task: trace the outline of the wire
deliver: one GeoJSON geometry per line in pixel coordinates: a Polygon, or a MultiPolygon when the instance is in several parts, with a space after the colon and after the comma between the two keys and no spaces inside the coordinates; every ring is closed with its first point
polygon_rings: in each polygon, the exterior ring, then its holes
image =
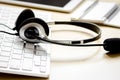
{"type": "Polygon", "coordinates": [[[13,30],[13,29],[6,25],[2,23],[0,23],[0,25],[2,25],[12,30],[13,30]]]}
{"type": "Polygon", "coordinates": [[[16,33],[11,33],[4,31],[0,31],[1,32],[12,35],[19,35],[16,33]]]}
{"type": "MultiPolygon", "coordinates": [[[[1,32],[12,35],[18,35],[18,33],[11,33],[4,31],[0,31],[1,32]]],[[[0,25],[1,25],[10,29],[10,30],[14,30],[13,29],[6,25],[2,23],[0,23],[0,25]]]]}

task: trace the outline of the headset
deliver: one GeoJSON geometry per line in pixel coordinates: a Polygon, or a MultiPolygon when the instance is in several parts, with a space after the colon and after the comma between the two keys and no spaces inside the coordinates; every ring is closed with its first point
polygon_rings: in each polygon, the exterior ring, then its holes
{"type": "MultiPolygon", "coordinates": [[[[22,11],[18,17],[16,21],[15,26],[12,30],[14,30],[18,32],[16,33],[11,33],[3,31],[0,31],[1,32],[3,32],[9,34],[18,36],[22,39],[27,42],[34,43],[38,43],[42,41],[45,42],[55,44],[67,46],[85,47],[96,46],[103,46],[103,47],[106,51],[115,52],[120,52],[120,38],[111,38],[107,39],[102,43],[104,44],[85,44],[96,40],[98,40],[101,36],[101,31],[99,27],[98,26],[98,25],[92,23],[86,22],[82,22],[72,21],[68,22],[70,21],[60,21],[52,22],[56,25],[63,24],[68,25],[72,25],[85,28],[90,30],[97,34],[97,35],[91,38],[82,40],[52,40],[48,39],[49,31],[50,33],[49,29],[48,24],[43,20],[39,18],[36,18],[32,10],[30,9],[26,9],[22,11]]],[[[2,25],[6,26],[5,24],[2,25]]]]}

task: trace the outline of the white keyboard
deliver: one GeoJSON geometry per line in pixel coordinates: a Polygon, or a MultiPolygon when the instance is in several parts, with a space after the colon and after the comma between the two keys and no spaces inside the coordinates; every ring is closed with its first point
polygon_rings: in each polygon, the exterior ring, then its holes
{"type": "MultiPolygon", "coordinates": [[[[48,77],[50,72],[50,46],[49,44],[41,43],[37,44],[27,43],[21,39],[17,36],[15,36],[3,33],[0,32],[0,72],[4,73],[8,73],[15,74],[31,76],[42,77],[48,77]]],[[[14,27],[15,22],[19,14],[23,9],[24,8],[19,8],[8,6],[7,6],[0,4],[0,23],[6,24],[7,25],[11,27],[11,28],[14,27]]],[[[5,26],[0,25],[0,30],[10,31],[9,29],[4,27],[5,26]]],[[[49,16],[46,16],[48,14],[43,15],[44,14],[38,13],[41,11],[36,11],[37,13],[35,14],[41,15],[44,17],[42,18],[46,17],[47,20],[49,16]]]]}

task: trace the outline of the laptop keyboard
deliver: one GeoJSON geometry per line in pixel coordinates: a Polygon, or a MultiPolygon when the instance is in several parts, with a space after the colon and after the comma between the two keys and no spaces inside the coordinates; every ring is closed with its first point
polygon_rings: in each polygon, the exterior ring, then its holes
{"type": "MultiPolygon", "coordinates": [[[[11,35],[4,33],[0,32],[0,72],[4,73],[8,73],[15,74],[31,76],[42,77],[47,77],[49,76],[50,66],[50,45],[45,43],[41,43],[37,44],[28,43],[24,41],[17,36],[11,35]]],[[[0,4],[0,23],[13,27],[14,27],[15,21],[17,19],[18,13],[19,13],[24,9],[18,8],[18,9],[0,4]]],[[[2,25],[0,25],[0,30],[11,31],[7,28],[6,28],[2,25]]],[[[41,12],[40,14],[38,10],[37,13],[37,14],[41,15],[41,12]]],[[[46,20],[47,18],[46,14],[45,14],[46,20]]],[[[42,16],[44,16],[43,13],[42,16]]]]}

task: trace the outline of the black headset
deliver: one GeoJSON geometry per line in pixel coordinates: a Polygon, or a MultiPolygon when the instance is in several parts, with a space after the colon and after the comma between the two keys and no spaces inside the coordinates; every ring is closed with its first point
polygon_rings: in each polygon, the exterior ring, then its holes
{"type": "Polygon", "coordinates": [[[49,28],[46,22],[43,20],[39,18],[35,18],[35,16],[32,10],[28,9],[26,9],[21,12],[21,13],[18,17],[15,24],[15,27],[12,29],[17,31],[17,33],[13,34],[8,32],[2,31],[0,31],[1,32],[7,33],[10,34],[19,36],[19,37],[25,41],[32,43],[38,43],[42,41],[55,44],[67,46],[76,46],[80,47],[95,46],[103,46],[105,50],[112,52],[120,52],[120,38],[114,38],[106,39],[103,44],[84,44],[90,42],[97,40],[101,37],[101,31],[99,27],[95,24],[86,22],[71,22],[73,21],[69,22],[65,21],[66,22],[62,21],[58,22],[54,22],[54,24],[58,24],[73,25],[80,27],[82,27],[90,30],[97,34],[97,35],[91,38],[82,40],[61,40],[63,41],[57,40],[59,41],[55,40],[52,40],[48,39],[49,32],[49,28]]]}

